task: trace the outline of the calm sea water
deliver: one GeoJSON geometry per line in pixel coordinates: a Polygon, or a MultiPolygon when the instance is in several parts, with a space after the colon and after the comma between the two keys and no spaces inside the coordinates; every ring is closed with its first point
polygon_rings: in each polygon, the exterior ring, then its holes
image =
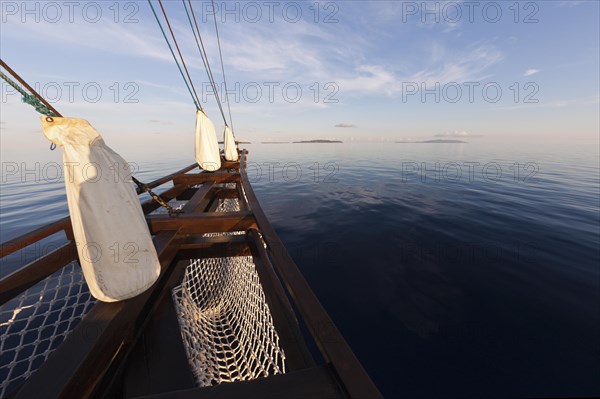
{"type": "MultiPolygon", "coordinates": [[[[424,397],[591,396],[600,394],[600,197],[598,144],[547,145],[521,145],[483,144],[412,144],[376,143],[247,145],[250,153],[249,175],[265,212],[327,310],[385,396],[424,397]]],[[[4,173],[0,197],[2,242],[67,214],[63,184],[48,167],[23,178],[22,174],[4,173]]],[[[154,155],[131,160],[139,166],[138,178],[148,181],[191,163],[191,158],[154,155]]],[[[11,264],[4,264],[2,275],[11,270],[11,264]]]]}

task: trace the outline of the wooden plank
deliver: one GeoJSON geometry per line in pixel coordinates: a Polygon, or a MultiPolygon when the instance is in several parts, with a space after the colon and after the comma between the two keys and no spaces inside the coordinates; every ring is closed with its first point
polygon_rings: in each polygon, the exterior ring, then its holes
{"type": "Polygon", "coordinates": [[[63,267],[72,261],[78,259],[76,245],[72,242],[70,242],[16,271],[0,280],[0,306],[4,304],[19,294],[37,283],[63,267]]]}
{"type": "Polygon", "coordinates": [[[225,235],[221,236],[212,236],[208,237],[200,236],[191,236],[187,237],[184,243],[179,247],[182,249],[204,249],[216,244],[239,243],[243,243],[247,245],[248,241],[245,235],[225,235]]]}
{"type": "MultiPolygon", "coordinates": [[[[176,285],[180,284],[182,280],[189,262],[178,262],[175,266],[161,289],[157,294],[157,300],[150,305],[144,316],[136,326],[135,335],[133,342],[140,342],[142,336],[153,317],[159,304],[165,301],[171,301],[171,294],[172,290],[176,285]]],[[[122,359],[117,362],[113,362],[111,368],[108,372],[97,391],[102,393],[102,397],[109,398],[122,395],[122,382],[130,356],[134,348],[130,346],[123,351],[122,359]]],[[[168,373],[190,373],[189,365],[186,358],[184,362],[180,356],[177,361],[171,364],[176,367],[168,369],[168,373]]],[[[176,236],[177,245],[171,245],[171,247],[178,247],[183,240],[184,236],[176,236]]],[[[176,320],[174,326],[179,334],[178,322],[176,320]]],[[[168,378],[166,374],[160,378],[168,378]]],[[[168,344],[164,349],[169,350],[168,344]]],[[[158,361],[163,361],[159,357],[158,361]]]]}
{"type": "Polygon", "coordinates": [[[71,228],[70,218],[68,217],[46,225],[1,244],[0,249],[0,258],[4,257],[16,251],[43,239],[62,230],[70,230],[71,228]]]}
{"type": "Polygon", "coordinates": [[[221,165],[221,170],[232,169],[238,169],[240,168],[240,164],[239,161],[223,161],[221,165]]]}
{"type": "Polygon", "coordinates": [[[277,276],[270,261],[261,239],[257,230],[251,228],[247,234],[256,268],[275,327],[286,356],[286,365],[289,370],[297,370],[306,368],[316,365],[307,347],[300,330],[299,325],[291,305],[277,276]]]}
{"type": "Polygon", "coordinates": [[[181,194],[177,195],[176,199],[180,201],[187,201],[194,195],[197,189],[198,188],[190,188],[186,186],[187,187],[181,194]]]}
{"type": "Polygon", "coordinates": [[[216,196],[221,199],[231,199],[238,198],[238,194],[236,189],[233,189],[220,187],[217,192],[216,196]]]}
{"type": "Polygon", "coordinates": [[[236,185],[237,197],[239,202],[240,210],[243,211],[247,211],[249,210],[241,182],[237,182],[236,185]]]}
{"type": "MultiPolygon", "coordinates": [[[[173,391],[192,388],[196,386],[187,357],[183,343],[180,329],[172,299],[170,295],[164,295],[156,310],[152,315],[141,337],[137,342],[126,362],[123,372],[123,385],[121,393],[122,397],[128,397],[173,391]]],[[[185,265],[177,265],[177,268],[185,267],[185,265]]]]}
{"type": "Polygon", "coordinates": [[[153,300],[169,273],[171,262],[170,256],[175,256],[173,249],[177,231],[161,233],[155,237],[155,243],[161,264],[161,274],[158,281],[149,289],[136,297],[123,301],[110,303],[98,302],[40,368],[28,378],[14,398],[87,398],[92,394],[112,362],[119,358],[119,354],[134,335],[136,324],[152,304],[153,300]]]}
{"type": "MultiPolygon", "coordinates": [[[[331,363],[346,390],[352,398],[382,398],[381,394],[325,310],[308,284],[272,227],[261,208],[250,184],[245,169],[241,167],[242,182],[250,208],[253,212],[260,230],[266,242],[274,264],[286,287],[324,358],[331,363]]],[[[241,163],[245,163],[245,155],[243,153],[241,163]]]]}
{"type": "MultiPolygon", "coordinates": [[[[167,176],[163,177],[146,184],[146,186],[152,189],[159,186],[172,180],[178,176],[186,173],[198,167],[198,163],[193,164],[167,176]]],[[[136,193],[140,194],[145,191],[138,188],[136,193]]]]}
{"type": "Polygon", "coordinates": [[[193,259],[202,258],[238,256],[247,256],[251,254],[250,248],[245,235],[230,235],[226,236],[206,237],[191,236],[181,246],[177,256],[178,259],[193,259]]]}
{"type": "Polygon", "coordinates": [[[151,215],[146,217],[150,231],[154,233],[165,230],[180,230],[180,234],[200,234],[216,232],[244,231],[257,225],[251,212],[214,213],[192,214],[180,214],[175,217],[171,217],[160,215],[151,215]]]}
{"type": "MultiPolygon", "coordinates": [[[[215,194],[218,194],[220,198],[237,198],[238,196],[234,189],[221,188],[215,186],[215,194]]],[[[193,195],[196,192],[197,188],[188,188],[176,197],[179,200],[190,200],[193,195]]]]}
{"type": "MultiPolygon", "coordinates": [[[[0,258],[4,257],[14,252],[62,230],[64,230],[68,238],[72,236],[72,230],[70,218],[66,217],[34,230],[30,232],[8,241],[0,245],[0,258]]],[[[194,169],[199,166],[197,164],[193,164],[185,168],[184,168],[177,172],[159,179],[147,184],[147,187],[154,188],[171,180],[175,177],[194,169]]],[[[144,191],[137,190],[138,195],[144,191]]]]}
{"type": "Polygon", "coordinates": [[[335,399],[345,398],[344,394],[336,382],[335,378],[325,365],[302,370],[260,378],[254,380],[225,383],[209,387],[171,392],[166,392],[156,395],[139,397],[136,399],[220,399],[224,398],[237,399],[247,399],[251,398],[260,399],[298,398],[335,399]]]}
{"type": "Polygon", "coordinates": [[[240,175],[237,173],[232,173],[216,172],[212,173],[206,172],[195,174],[185,174],[177,176],[173,180],[175,184],[184,184],[190,186],[204,183],[208,181],[213,181],[219,183],[235,182],[240,180],[240,175]]]}
{"type": "Polygon", "coordinates": [[[182,213],[186,214],[190,214],[195,212],[197,208],[202,208],[202,204],[204,203],[207,198],[209,193],[215,184],[215,181],[208,181],[198,188],[195,193],[185,205],[182,209],[182,213]]]}

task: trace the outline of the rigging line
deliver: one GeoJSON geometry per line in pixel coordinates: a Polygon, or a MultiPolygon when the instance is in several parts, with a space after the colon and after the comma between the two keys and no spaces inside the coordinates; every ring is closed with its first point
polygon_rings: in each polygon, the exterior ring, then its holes
{"type": "Polygon", "coordinates": [[[228,110],[231,127],[233,133],[233,124],[230,103],[228,99],[228,93],[226,79],[222,54],[219,34],[216,17],[216,10],[214,0],[211,1],[213,8],[213,14],[216,34],[218,46],[222,72],[225,91],[225,99],[227,103],[228,110]]]}
{"type": "MultiPolygon", "coordinates": [[[[185,0],[182,0],[191,29],[201,57],[204,67],[207,72],[208,77],[213,91],[215,91],[215,84],[213,79],[211,79],[211,74],[209,71],[209,66],[207,66],[207,62],[203,53],[200,47],[200,45],[190,17],[189,12],[185,3],[185,0]]],[[[218,102],[219,102],[218,95],[216,96],[218,102]]]]}
{"type": "MultiPolygon", "coordinates": [[[[171,53],[180,73],[189,92],[192,98],[194,104],[198,110],[203,110],[201,105],[199,101],[197,101],[197,95],[195,98],[185,76],[178,61],[171,45],[164,30],[156,12],[150,0],[148,2],[154,15],[157,22],[165,40],[169,48],[171,53]]],[[[191,84],[191,79],[190,82],[191,84]]]]}
{"type": "Polygon", "coordinates": [[[23,97],[26,102],[35,107],[37,111],[43,114],[51,116],[62,117],[62,115],[49,103],[39,94],[24,80],[2,60],[0,58],[0,65],[11,75],[28,90],[30,94],[26,93],[24,90],[9,79],[5,79],[8,77],[2,76],[5,81],[18,91],[23,97]],[[38,100],[41,104],[35,104],[31,96],[38,100]],[[42,107],[38,106],[42,104],[42,107]]]}
{"type": "Polygon", "coordinates": [[[206,61],[207,73],[211,82],[217,103],[224,121],[225,125],[228,126],[226,119],[218,93],[214,77],[212,73],[212,69],[203,43],[193,8],[192,4],[190,0],[188,1],[196,29],[198,36],[199,41],[202,48],[201,55],[204,54],[204,58],[206,61]]]}
{"type": "MultiPolygon", "coordinates": [[[[62,117],[62,115],[13,70],[3,61],[0,58],[0,65],[11,75],[28,90],[31,94],[28,93],[14,82],[10,78],[0,71],[0,75],[7,83],[18,91],[22,96],[22,101],[33,106],[37,112],[38,112],[49,117],[62,117]]],[[[51,143],[50,148],[52,151],[56,148],[56,144],[51,143]]]]}
{"type": "MultiPolygon", "coordinates": [[[[24,80],[2,60],[0,58],[0,66],[7,70],[13,77],[33,94],[28,93],[14,82],[10,78],[0,71],[0,75],[7,83],[18,91],[22,95],[25,102],[35,107],[37,111],[49,117],[64,117],[53,107],[24,80]]],[[[153,199],[168,210],[169,215],[180,213],[180,211],[174,209],[165,202],[159,195],[154,193],[149,187],[132,176],[131,177],[133,181],[140,189],[150,194],[153,199]]],[[[52,143],[50,149],[53,150],[56,148],[56,144],[52,143]]],[[[53,118],[47,118],[47,121],[51,121],[53,118]]]]}
{"type": "Polygon", "coordinates": [[[200,101],[195,89],[194,85],[186,65],[178,44],[171,26],[162,3],[162,0],[158,0],[160,6],[168,26],[170,32],[178,52],[185,70],[187,76],[197,101],[200,103],[200,101]]]}

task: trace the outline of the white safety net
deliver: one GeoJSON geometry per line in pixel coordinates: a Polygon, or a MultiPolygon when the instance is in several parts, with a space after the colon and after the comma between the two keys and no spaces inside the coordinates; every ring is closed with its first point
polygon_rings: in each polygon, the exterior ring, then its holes
{"type": "Polygon", "coordinates": [[[41,366],[52,352],[76,326],[96,301],[90,294],[78,262],[74,261],[28,289],[0,307],[0,398],[4,398],[13,391],[41,366]]]}
{"type": "MultiPolygon", "coordinates": [[[[236,257],[210,258],[191,260],[186,269],[182,284],[174,288],[172,292],[185,348],[192,371],[199,386],[209,386],[225,382],[248,380],[285,372],[285,355],[281,347],[257,272],[252,257],[236,257]]],[[[231,212],[240,210],[238,199],[223,199],[217,209],[218,212],[231,212]]],[[[203,236],[213,236],[223,234],[244,234],[242,232],[212,233],[203,236]]]]}

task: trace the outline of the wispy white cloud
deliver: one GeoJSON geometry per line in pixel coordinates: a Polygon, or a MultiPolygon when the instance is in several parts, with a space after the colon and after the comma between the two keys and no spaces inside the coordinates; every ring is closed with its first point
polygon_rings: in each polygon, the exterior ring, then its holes
{"type": "Polygon", "coordinates": [[[466,50],[461,52],[453,51],[448,51],[446,55],[442,57],[439,61],[435,62],[435,58],[432,59],[433,63],[409,77],[409,81],[414,82],[423,82],[427,84],[431,84],[438,83],[443,84],[453,82],[460,83],[470,81],[480,81],[490,77],[489,68],[498,63],[504,58],[502,52],[489,42],[482,42],[469,45],[466,50]]]}
{"type": "Polygon", "coordinates": [[[600,94],[596,94],[596,95],[588,97],[578,99],[564,100],[559,100],[550,102],[540,103],[536,103],[520,104],[512,106],[499,106],[498,109],[513,110],[527,109],[550,108],[556,108],[579,107],[600,104],[600,94]]]}
{"type": "Polygon", "coordinates": [[[588,0],[562,0],[556,2],[556,6],[559,7],[572,7],[591,2],[588,0]]]}
{"type": "Polygon", "coordinates": [[[85,25],[74,23],[10,23],[10,29],[5,29],[10,34],[20,37],[39,41],[41,45],[45,43],[52,46],[59,42],[61,47],[70,46],[71,51],[75,52],[79,48],[92,49],[111,54],[115,54],[139,56],[165,60],[171,59],[171,55],[165,51],[165,45],[149,28],[148,24],[117,24],[110,20],[102,19],[98,23],[85,25]],[[93,24],[93,30],[88,26],[93,24]]]}
{"type": "Polygon", "coordinates": [[[455,130],[451,131],[434,135],[434,137],[443,138],[471,138],[482,137],[482,135],[478,135],[469,133],[465,131],[462,131],[455,130]]]}
{"type": "Polygon", "coordinates": [[[531,68],[526,70],[523,76],[527,77],[539,73],[540,71],[539,69],[535,69],[531,68]]]}
{"type": "Polygon", "coordinates": [[[473,43],[463,51],[450,51],[440,44],[433,44],[429,60],[418,65],[422,68],[412,73],[401,73],[394,70],[393,66],[368,64],[358,66],[352,71],[345,71],[345,77],[337,80],[341,92],[359,94],[385,94],[389,96],[400,94],[405,84],[410,83],[429,86],[439,84],[473,82],[479,82],[492,76],[489,70],[503,59],[503,54],[493,45],[489,43],[473,43]]]}

